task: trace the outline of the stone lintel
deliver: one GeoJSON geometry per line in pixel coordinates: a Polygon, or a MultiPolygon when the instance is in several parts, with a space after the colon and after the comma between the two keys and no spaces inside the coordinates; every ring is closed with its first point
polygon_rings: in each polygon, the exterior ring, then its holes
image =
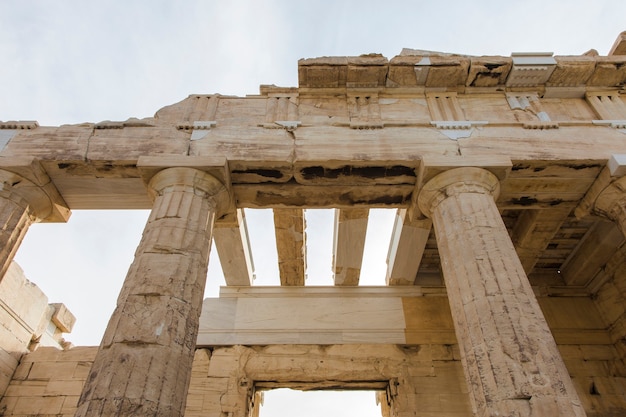
{"type": "Polygon", "coordinates": [[[231,345],[236,344],[256,345],[263,344],[275,345],[284,343],[303,345],[360,344],[364,343],[381,344],[391,343],[408,344],[425,344],[429,343],[456,344],[454,330],[446,298],[444,293],[425,295],[420,287],[390,287],[386,286],[370,287],[340,287],[336,286],[310,287],[262,287],[253,286],[239,288],[223,287],[219,298],[204,299],[198,341],[199,346],[231,345]]]}

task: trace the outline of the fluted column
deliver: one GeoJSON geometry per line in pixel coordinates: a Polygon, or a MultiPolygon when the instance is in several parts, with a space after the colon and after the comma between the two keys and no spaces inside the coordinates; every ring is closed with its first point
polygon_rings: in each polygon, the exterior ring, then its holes
{"type": "Polygon", "coordinates": [[[0,281],[2,280],[30,225],[36,220],[46,218],[52,211],[52,201],[42,188],[31,182],[21,176],[11,172],[0,170],[0,281]]]}
{"type": "Polygon", "coordinates": [[[169,168],[157,173],[148,184],[155,197],[152,211],[118,299],[117,307],[110,320],[81,396],[76,416],[183,416],[193,360],[206,277],[213,225],[217,213],[221,213],[228,202],[227,191],[217,179],[201,171],[190,168],[169,168]]]}
{"type": "Polygon", "coordinates": [[[594,205],[594,212],[597,214],[603,215],[616,223],[626,238],[626,177],[623,177],[613,182],[602,191],[597,198],[594,205]]]}
{"type": "Polygon", "coordinates": [[[438,175],[426,184],[421,191],[418,200],[420,209],[433,220],[444,277],[465,373],[476,415],[481,417],[504,416],[585,416],[584,411],[559,352],[501,218],[494,200],[499,191],[499,180],[488,171],[480,168],[456,168],[438,175]]]}

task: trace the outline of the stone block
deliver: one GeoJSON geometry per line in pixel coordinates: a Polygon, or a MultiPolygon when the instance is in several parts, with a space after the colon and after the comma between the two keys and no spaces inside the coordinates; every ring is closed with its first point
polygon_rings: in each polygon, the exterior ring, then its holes
{"type": "Polygon", "coordinates": [[[33,363],[28,377],[29,380],[45,380],[56,379],[65,380],[72,379],[74,376],[76,365],[75,363],[61,362],[36,362],[38,363],[33,363]]]}
{"type": "Polygon", "coordinates": [[[4,410],[2,411],[9,416],[10,416],[14,415],[12,414],[19,397],[15,397],[3,396],[4,397],[0,397],[0,410],[4,410]]]}
{"type": "Polygon", "coordinates": [[[436,375],[435,367],[433,366],[432,362],[425,362],[419,363],[413,363],[409,366],[407,370],[408,374],[412,377],[435,377],[436,375]]]}
{"type": "Polygon", "coordinates": [[[441,405],[440,396],[436,394],[415,394],[415,400],[419,406],[420,411],[427,412],[434,412],[441,413],[442,411],[441,405]]]}
{"type": "Polygon", "coordinates": [[[15,356],[10,353],[0,349],[0,397],[8,385],[13,376],[15,371],[18,366],[18,360],[15,356]]]}
{"type": "Polygon", "coordinates": [[[563,87],[582,86],[592,76],[595,66],[595,59],[592,57],[555,56],[556,67],[547,81],[547,85],[554,86],[563,87]]]}
{"type": "Polygon", "coordinates": [[[72,396],[79,397],[82,390],[84,384],[84,380],[55,380],[50,381],[46,387],[44,393],[45,396],[72,396]]]}
{"type": "Polygon", "coordinates": [[[76,411],[79,398],[79,396],[66,395],[64,399],[62,409],[63,414],[66,416],[73,416],[76,411]]]}
{"type": "Polygon", "coordinates": [[[22,381],[27,379],[29,375],[31,367],[32,367],[33,363],[31,362],[24,362],[22,361],[16,368],[14,373],[12,379],[16,381],[22,381]]]}
{"type": "Polygon", "coordinates": [[[25,415],[29,416],[34,415],[56,415],[60,413],[63,407],[64,397],[60,396],[47,397],[36,395],[38,396],[21,396],[17,401],[13,409],[14,415],[25,415]]]}
{"type": "Polygon", "coordinates": [[[49,304],[54,308],[54,312],[52,316],[52,321],[62,332],[67,333],[71,332],[74,325],[76,321],[76,317],[70,312],[64,304],[60,303],[49,304]]]}
{"type": "Polygon", "coordinates": [[[27,380],[23,381],[13,381],[6,390],[5,395],[9,397],[18,397],[22,398],[27,397],[38,397],[43,396],[47,386],[49,380],[27,380]]]}

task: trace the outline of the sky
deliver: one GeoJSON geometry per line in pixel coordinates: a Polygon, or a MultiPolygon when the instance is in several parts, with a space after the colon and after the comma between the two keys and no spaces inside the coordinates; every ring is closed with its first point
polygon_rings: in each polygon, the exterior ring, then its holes
{"type": "MultiPolygon", "coordinates": [[[[593,48],[605,56],[620,32],[626,30],[626,2],[619,0],[533,0],[510,2],[490,0],[468,1],[408,1],[270,0],[190,1],[136,0],[66,1],[1,0],[0,5],[0,120],[37,120],[41,126],[150,117],[160,108],[179,101],[191,94],[212,94],[236,95],[257,94],[262,83],[297,87],[297,61],[301,58],[354,55],[377,52],[391,59],[405,47],[470,55],[509,55],[513,52],[553,52],[557,55],[580,55],[593,48]]],[[[98,345],[147,218],[147,211],[113,212],[75,211],[67,224],[33,224],[16,257],[29,279],[39,285],[53,302],[64,302],[78,319],[74,332],[66,337],[77,345],[98,345]]],[[[309,253],[308,285],[331,284],[332,210],[307,210],[309,253]]],[[[250,210],[246,211],[258,285],[278,283],[274,242],[271,211],[250,210]]],[[[361,282],[371,285],[384,285],[385,261],[394,211],[372,211],[361,282]]],[[[206,296],[217,296],[223,278],[215,251],[211,255],[206,296]]]]}

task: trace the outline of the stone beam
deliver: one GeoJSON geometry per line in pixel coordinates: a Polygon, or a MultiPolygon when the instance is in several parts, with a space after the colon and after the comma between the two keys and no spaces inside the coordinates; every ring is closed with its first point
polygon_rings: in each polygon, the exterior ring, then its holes
{"type": "Polygon", "coordinates": [[[527,275],[531,272],[542,253],[559,230],[562,224],[567,218],[572,210],[572,206],[564,208],[531,210],[524,210],[520,215],[517,222],[513,228],[512,239],[518,255],[527,275]]]}
{"type": "Polygon", "coordinates": [[[602,284],[594,294],[594,299],[597,303],[608,327],[612,340],[618,350],[624,351],[623,341],[626,336],[626,286],[623,284],[626,283],[626,244],[623,244],[613,255],[602,270],[604,277],[602,284]]]}
{"type": "MultiPolygon", "coordinates": [[[[526,163],[544,161],[547,154],[562,167],[602,163],[612,153],[626,154],[626,145],[620,130],[593,124],[591,111],[579,121],[580,99],[562,99],[563,117],[575,117],[576,124],[531,133],[514,121],[504,93],[497,99],[467,93],[464,97],[468,104],[463,110],[489,108],[489,115],[479,112],[491,123],[475,131],[471,140],[450,141],[441,139],[441,133],[432,127],[425,96],[412,99],[395,98],[396,104],[385,104],[384,128],[374,131],[366,129],[349,129],[344,99],[324,98],[325,107],[318,109],[314,106],[320,98],[298,99],[303,124],[295,132],[258,127],[254,115],[265,112],[266,98],[220,98],[217,113],[217,125],[205,131],[213,139],[190,140],[195,131],[191,120],[181,120],[183,113],[192,114],[198,99],[187,100],[159,111],[156,117],[143,122],[131,121],[108,128],[86,124],[18,130],[0,154],[1,159],[19,158],[29,155],[39,159],[68,205],[73,209],[150,208],[151,203],[137,168],[148,155],[167,155],[173,158],[219,158],[227,160],[239,207],[307,207],[345,207],[352,206],[406,208],[417,183],[416,168],[424,158],[437,157],[457,163],[455,155],[461,153],[464,159],[498,155],[526,163]],[[594,137],[594,146],[589,147],[588,137],[594,137]]],[[[522,199],[523,204],[552,204],[555,200],[578,201],[578,193],[572,193],[566,188],[577,185],[572,181],[555,193],[535,195],[541,186],[567,174],[563,172],[548,177],[545,171],[536,171],[537,189],[523,190],[517,183],[508,190],[511,199],[522,199]]]]}
{"type": "Polygon", "coordinates": [[[577,218],[582,218],[590,214],[599,214],[606,217],[610,212],[611,208],[601,206],[608,204],[610,205],[612,200],[605,197],[615,198],[619,195],[620,191],[614,188],[619,184],[613,185],[613,183],[626,175],[626,154],[613,154],[607,162],[605,167],[601,170],[575,209],[574,213],[577,218]],[[599,198],[603,194],[605,195],[597,208],[596,206],[599,198]]]}
{"type": "Polygon", "coordinates": [[[417,274],[425,247],[431,230],[432,222],[430,219],[424,219],[411,221],[407,215],[407,209],[399,209],[397,212],[391,238],[387,259],[386,283],[391,286],[398,285],[414,285],[417,274]]]}
{"type": "Polygon", "coordinates": [[[216,222],[213,234],[226,284],[230,286],[247,286],[251,285],[254,278],[254,265],[250,245],[246,221],[243,209],[237,209],[233,215],[231,221],[224,221],[216,222]]]}
{"type": "Polygon", "coordinates": [[[476,416],[522,416],[555,415],[585,417],[585,412],[522,266],[494,200],[499,192],[500,185],[497,177],[485,169],[469,167],[452,169],[434,177],[421,189],[418,202],[421,211],[433,220],[447,292],[471,399],[476,416]]]}
{"type": "Polygon", "coordinates": [[[626,236],[626,176],[618,179],[613,182],[602,191],[597,198],[594,205],[594,212],[607,218],[615,222],[622,232],[623,235],[626,236]]]}
{"type": "Polygon", "coordinates": [[[573,286],[585,286],[592,281],[595,276],[600,270],[611,258],[616,250],[624,240],[624,236],[618,227],[613,223],[609,221],[599,221],[588,231],[582,239],[577,248],[561,267],[561,274],[566,283],[573,286]]]}
{"type": "Polygon", "coordinates": [[[358,285],[359,281],[367,228],[369,209],[336,209],[334,223],[333,254],[333,274],[335,286],[354,286],[358,285]]]}
{"type": "Polygon", "coordinates": [[[306,272],[306,224],[302,209],[294,209],[276,208],[273,210],[274,216],[276,242],[278,257],[280,279],[281,285],[288,286],[302,286],[305,284],[306,272]]]}

